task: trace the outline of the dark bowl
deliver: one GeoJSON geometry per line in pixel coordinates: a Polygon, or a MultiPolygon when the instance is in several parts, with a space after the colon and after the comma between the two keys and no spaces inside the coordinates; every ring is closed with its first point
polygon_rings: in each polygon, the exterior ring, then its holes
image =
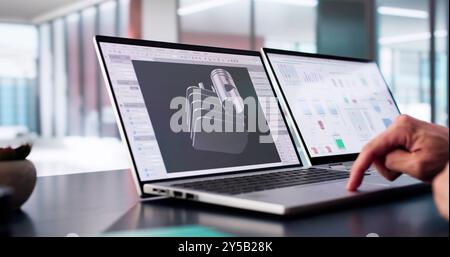
{"type": "Polygon", "coordinates": [[[30,154],[32,146],[31,144],[24,144],[20,146],[15,148],[11,147],[0,147],[0,161],[25,160],[24,159],[30,154]]]}
{"type": "Polygon", "coordinates": [[[35,167],[33,163],[27,160],[22,160],[20,161],[4,161],[0,162],[0,185],[8,187],[12,190],[11,205],[13,209],[19,209],[28,199],[34,190],[37,178],[36,177],[36,171],[35,167]]]}
{"type": "Polygon", "coordinates": [[[11,204],[13,209],[18,209],[28,200],[34,189],[36,182],[36,170],[34,165],[31,161],[25,160],[31,150],[31,145],[27,144],[16,148],[6,147],[8,148],[0,148],[0,185],[8,187],[12,190],[11,204]]]}

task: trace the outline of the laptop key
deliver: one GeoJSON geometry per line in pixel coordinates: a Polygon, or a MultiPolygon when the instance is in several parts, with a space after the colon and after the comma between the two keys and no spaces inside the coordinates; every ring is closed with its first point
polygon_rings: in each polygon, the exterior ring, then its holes
{"type": "Polygon", "coordinates": [[[175,184],[172,186],[189,189],[224,194],[228,194],[232,195],[246,193],[268,190],[272,189],[311,184],[343,179],[347,179],[350,174],[346,171],[332,170],[316,168],[307,169],[279,172],[275,172],[263,174],[231,177],[212,180],[213,179],[185,183],[175,184]]]}

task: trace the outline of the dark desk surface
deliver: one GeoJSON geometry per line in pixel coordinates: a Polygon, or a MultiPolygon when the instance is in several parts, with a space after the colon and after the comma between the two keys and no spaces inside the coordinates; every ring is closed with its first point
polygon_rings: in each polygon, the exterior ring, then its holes
{"type": "Polygon", "coordinates": [[[381,203],[372,203],[345,209],[329,210],[320,214],[297,216],[287,218],[203,204],[167,199],[154,199],[139,203],[129,171],[110,171],[93,173],[39,178],[33,195],[20,211],[14,214],[10,230],[13,236],[65,236],[71,233],[86,236],[98,235],[106,231],[124,230],[195,224],[212,227],[224,232],[244,236],[365,236],[370,233],[376,233],[381,236],[448,236],[448,223],[440,218],[434,206],[431,192],[381,203]]]}

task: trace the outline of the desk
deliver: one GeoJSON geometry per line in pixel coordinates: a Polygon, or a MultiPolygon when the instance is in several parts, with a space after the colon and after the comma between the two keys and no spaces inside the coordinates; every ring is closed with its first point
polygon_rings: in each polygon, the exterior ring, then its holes
{"type": "Polygon", "coordinates": [[[448,236],[448,223],[440,218],[434,206],[431,193],[426,193],[383,203],[373,203],[348,209],[332,210],[315,215],[286,217],[281,217],[211,205],[170,199],[155,199],[139,202],[129,170],[103,172],[46,177],[39,178],[34,193],[21,211],[14,214],[10,229],[12,236],[65,236],[71,233],[75,233],[81,236],[97,235],[107,231],[111,231],[185,225],[200,225],[212,227],[221,231],[241,236],[365,236],[370,233],[376,233],[381,236],[448,236]]]}

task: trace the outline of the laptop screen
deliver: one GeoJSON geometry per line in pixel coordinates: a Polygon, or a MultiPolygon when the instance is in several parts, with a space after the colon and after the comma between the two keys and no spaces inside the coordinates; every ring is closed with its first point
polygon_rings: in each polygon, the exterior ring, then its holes
{"type": "MultiPolygon", "coordinates": [[[[305,148],[311,160],[333,156],[356,156],[367,142],[386,129],[400,113],[376,64],[372,62],[326,58],[297,54],[288,54],[274,53],[269,49],[266,53],[279,85],[301,136],[305,148]]],[[[312,161],[313,164],[325,164],[316,162],[312,161]]]]}
{"type": "Polygon", "coordinates": [[[157,47],[146,45],[105,42],[99,41],[99,46],[109,80],[111,91],[134,163],[141,181],[147,181],[190,176],[289,166],[301,164],[290,134],[281,113],[271,85],[259,54],[253,51],[248,54],[229,54],[223,49],[217,53],[214,49],[171,44],[158,43],[157,47]]]}

